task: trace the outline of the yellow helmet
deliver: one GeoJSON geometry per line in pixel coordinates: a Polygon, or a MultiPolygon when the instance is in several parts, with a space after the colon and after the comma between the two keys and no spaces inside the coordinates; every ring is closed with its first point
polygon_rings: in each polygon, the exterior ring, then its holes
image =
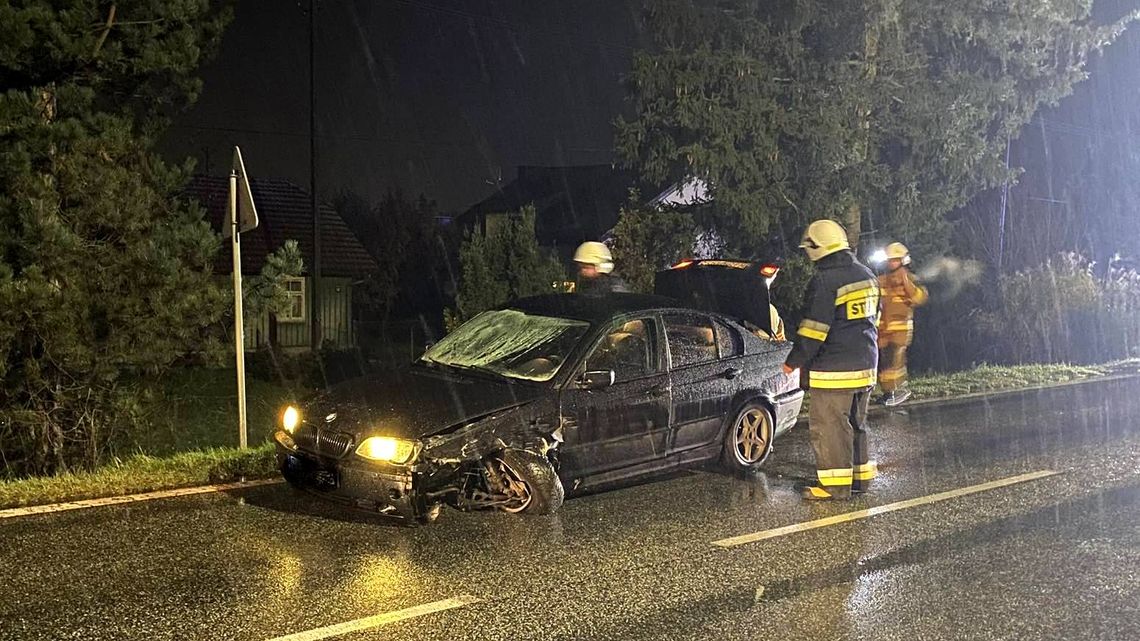
{"type": "Polygon", "coordinates": [[[611,273],[614,267],[612,255],[609,248],[604,243],[593,241],[587,241],[578,246],[572,259],[576,262],[590,264],[594,265],[599,273],[606,274],[611,273]]]}
{"type": "Polygon", "coordinates": [[[885,252],[888,259],[900,259],[903,265],[909,265],[911,261],[908,248],[900,242],[891,242],[886,248],[885,252]]]}
{"type": "Polygon", "coordinates": [[[805,250],[810,260],[817,261],[838,251],[850,248],[847,233],[841,225],[834,221],[825,219],[812,222],[805,231],[801,240],[799,247],[805,250]]]}

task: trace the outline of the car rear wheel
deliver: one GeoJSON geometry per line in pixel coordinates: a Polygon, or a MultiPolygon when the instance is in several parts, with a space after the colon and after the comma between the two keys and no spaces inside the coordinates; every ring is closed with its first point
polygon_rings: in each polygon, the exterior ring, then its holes
{"type": "Polygon", "coordinates": [[[770,410],[763,404],[754,401],[743,405],[726,431],[722,460],[729,469],[738,472],[750,472],[758,469],[771,452],[774,429],[774,418],[770,410]]]}
{"type": "Polygon", "coordinates": [[[564,497],[564,489],[553,467],[547,458],[525,450],[507,449],[489,459],[489,473],[493,478],[487,479],[493,492],[508,496],[507,502],[498,508],[510,513],[547,514],[554,512],[562,505],[564,497]]]}

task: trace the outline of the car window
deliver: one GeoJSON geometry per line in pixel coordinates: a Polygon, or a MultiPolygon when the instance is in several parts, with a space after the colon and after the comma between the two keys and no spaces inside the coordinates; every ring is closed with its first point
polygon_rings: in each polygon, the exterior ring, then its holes
{"type": "Polygon", "coordinates": [[[671,365],[674,369],[687,366],[717,360],[716,333],[711,319],[699,314],[688,315],[674,314],[665,316],[664,320],[670,355],[671,365]]]}
{"type": "Polygon", "coordinates": [[[615,382],[630,380],[649,375],[656,372],[653,344],[653,335],[651,322],[646,319],[634,319],[614,328],[604,336],[586,362],[586,371],[598,371],[613,370],[615,374],[615,382]]]}
{"type": "Polygon", "coordinates": [[[744,351],[742,338],[737,331],[721,321],[715,321],[716,332],[720,356],[722,358],[728,358],[742,355],[744,351]]]}

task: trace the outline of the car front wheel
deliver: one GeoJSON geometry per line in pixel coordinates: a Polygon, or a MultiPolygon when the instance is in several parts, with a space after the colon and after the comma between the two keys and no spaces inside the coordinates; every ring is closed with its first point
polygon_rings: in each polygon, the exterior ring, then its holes
{"type": "Polygon", "coordinates": [[[507,497],[506,502],[500,505],[499,509],[511,513],[540,514],[551,514],[562,505],[564,497],[564,488],[548,458],[525,450],[507,449],[491,457],[488,461],[488,482],[492,490],[507,497]]]}
{"type": "Polygon", "coordinates": [[[745,404],[736,415],[726,431],[722,461],[728,469],[737,472],[751,472],[757,470],[771,452],[774,429],[774,418],[770,410],[763,404],[754,401],[745,404]]]}

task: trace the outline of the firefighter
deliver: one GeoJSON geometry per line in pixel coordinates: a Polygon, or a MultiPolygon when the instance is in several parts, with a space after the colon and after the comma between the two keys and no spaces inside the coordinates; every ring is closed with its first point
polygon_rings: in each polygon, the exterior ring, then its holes
{"type": "Polygon", "coordinates": [[[784,364],[785,373],[790,374],[799,369],[806,369],[811,398],[809,410],[809,434],[816,458],[818,481],[802,489],[801,496],[808,500],[842,500],[850,498],[852,491],[861,492],[877,474],[876,463],[869,459],[865,424],[871,392],[875,384],[878,352],[876,318],[879,306],[879,286],[873,272],[858,261],[850,248],[846,232],[837,222],[819,219],[808,226],[800,245],[817,268],[808,288],[806,315],[798,327],[795,343],[784,364]]]}
{"type": "Polygon", "coordinates": [[[590,295],[600,295],[612,292],[624,292],[629,291],[622,279],[611,274],[614,268],[613,258],[609,248],[604,243],[593,241],[582,242],[576,250],[573,259],[578,268],[574,292],[590,295]]]}
{"type": "Polygon", "coordinates": [[[879,276],[881,295],[881,309],[878,331],[879,361],[880,365],[879,380],[883,395],[877,400],[887,406],[896,406],[907,400],[911,393],[907,386],[906,350],[913,340],[913,308],[926,303],[928,296],[926,290],[916,283],[908,268],[911,261],[908,249],[901,243],[893,242],[887,246],[888,272],[879,276]]]}

